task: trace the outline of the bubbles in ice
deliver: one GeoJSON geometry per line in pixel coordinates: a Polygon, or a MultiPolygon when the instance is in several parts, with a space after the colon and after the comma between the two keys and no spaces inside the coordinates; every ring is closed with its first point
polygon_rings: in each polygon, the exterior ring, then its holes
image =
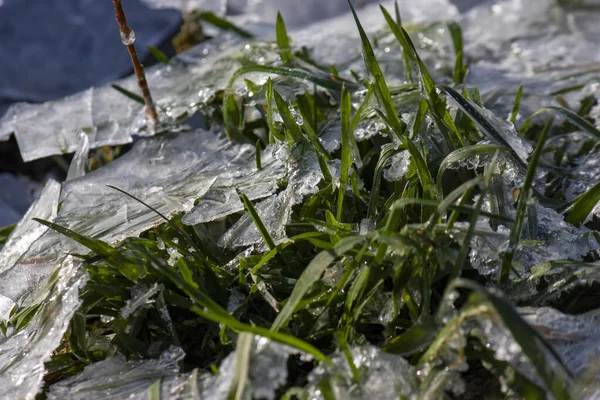
{"type": "Polygon", "coordinates": [[[124,45],[127,46],[134,44],[135,40],[136,40],[136,36],[134,31],[130,29],[129,32],[127,32],[121,31],[120,34],[121,40],[124,45]]]}

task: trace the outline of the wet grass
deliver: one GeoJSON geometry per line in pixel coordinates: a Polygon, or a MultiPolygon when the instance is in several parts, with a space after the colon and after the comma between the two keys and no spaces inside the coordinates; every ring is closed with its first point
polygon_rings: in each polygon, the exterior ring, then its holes
{"type": "MultiPolygon", "coordinates": [[[[392,91],[378,63],[375,49],[354,13],[361,39],[366,75],[342,78],[309,62],[304,52],[294,52],[281,15],[277,19],[277,42],[282,64],[277,66],[249,65],[234,73],[230,83],[255,71],[312,82],[315,89],[292,98],[283,98],[271,78],[263,85],[247,82],[266,97],[259,123],[247,121],[243,103],[232,90],[226,89],[215,106],[214,124],[221,124],[231,139],[254,145],[257,151],[256,166],[261,167],[260,148],[284,145],[304,157],[315,154],[323,176],[317,190],[294,207],[286,241],[275,242],[255,205],[240,191],[240,198],[266,245],[246,254],[216,246],[216,240],[242,213],[212,223],[186,227],[178,215],[139,236],[113,246],[46,221],[38,221],[86,246],[92,253],[81,257],[91,278],[81,294],[83,302],[59,348],[47,364],[46,385],[80,372],[87,365],[120,352],[131,359],[151,358],[171,345],[181,346],[187,354],[182,370],[212,371],[237,346],[237,367],[229,398],[241,398],[246,390],[252,333],[296,348],[312,356],[312,360],[296,361],[295,380],[289,379],[281,394],[303,398],[308,373],[319,363],[329,365],[333,354],[341,351],[349,364],[355,386],[360,390],[361,372],[352,361],[351,348],[369,343],[406,359],[414,368],[418,395],[450,399],[462,380],[478,379],[499,390],[501,380],[509,397],[571,399],[576,381],[549,343],[521,317],[515,306],[549,304],[561,309],[574,285],[552,286],[561,278],[576,284],[582,273],[591,281],[597,257],[592,251],[584,260],[542,263],[530,269],[517,260],[529,240],[538,240],[536,208],[540,204],[557,209],[569,224],[583,225],[600,197],[598,184],[569,203],[559,183],[569,178],[579,159],[550,140],[580,130],[589,134],[580,148],[591,153],[600,134],[585,114],[555,106],[538,112],[543,115],[527,120],[517,129],[502,129],[485,113],[476,89],[463,86],[468,72],[459,25],[449,27],[456,55],[450,85],[437,85],[421,60],[396,8],[395,19],[382,7],[389,31],[401,48],[398,59],[405,67],[407,90],[418,99],[409,119],[399,116],[406,92],[392,91]],[[504,232],[505,246],[484,262],[495,266],[489,275],[472,265],[481,244],[476,239],[504,232]],[[383,177],[395,156],[406,150],[411,160],[405,172],[391,181],[383,177]],[[330,122],[339,123],[339,148],[328,152],[319,139],[330,122]],[[357,143],[354,134],[356,128],[372,119],[384,124],[381,133],[357,143]],[[126,316],[122,311],[138,291],[148,291],[158,284],[149,301],[126,316]],[[535,185],[537,175],[543,167],[546,184],[535,185]],[[524,152],[523,140],[536,145],[533,153],[524,152]],[[486,371],[473,377],[462,367],[468,364],[474,370],[486,371]],[[564,117],[556,122],[543,116],[548,112],[564,117]],[[501,349],[509,341],[519,350],[501,349]]],[[[16,311],[7,323],[21,329],[36,309],[16,311]]],[[[590,293],[578,310],[587,310],[600,300],[598,293],[590,293]]],[[[519,86],[510,120],[515,123],[524,89],[519,86]]],[[[321,387],[324,398],[336,398],[333,380],[321,387]]],[[[0,231],[0,241],[6,240],[9,228],[0,231]]]]}

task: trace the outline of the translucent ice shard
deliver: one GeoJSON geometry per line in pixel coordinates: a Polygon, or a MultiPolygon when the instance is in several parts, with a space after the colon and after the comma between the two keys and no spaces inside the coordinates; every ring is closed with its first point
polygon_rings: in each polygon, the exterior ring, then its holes
{"type": "Polygon", "coordinates": [[[69,167],[67,175],[67,180],[78,178],[86,174],[86,167],[88,162],[89,144],[89,138],[86,132],[81,131],[79,135],[80,143],[79,148],[77,149],[69,167]]]}
{"type": "Polygon", "coordinates": [[[178,362],[182,361],[185,355],[181,348],[172,346],[156,360],[128,361],[121,355],[87,366],[81,373],[51,386],[47,399],[54,400],[67,398],[85,400],[116,399],[142,399],[147,397],[150,386],[158,382],[160,398],[176,398],[177,389],[175,384],[179,383],[177,375],[179,371],[178,362]]]}
{"type": "Polygon", "coordinates": [[[80,267],[80,263],[70,258],[59,266],[58,273],[52,281],[38,289],[36,301],[25,305],[31,307],[36,305],[40,307],[31,321],[19,331],[10,326],[6,336],[0,337],[0,398],[29,399],[34,399],[42,385],[42,381],[45,370],[44,362],[49,360],[52,352],[60,343],[73,315],[80,305],[79,292],[87,281],[87,274],[80,267]]]}
{"type": "Polygon", "coordinates": [[[397,181],[401,179],[408,171],[409,166],[411,161],[409,152],[405,150],[398,153],[392,156],[389,163],[389,167],[385,169],[383,175],[385,179],[391,182],[397,181]]]}
{"type": "Polygon", "coordinates": [[[535,308],[530,306],[518,309],[520,313],[527,322],[538,330],[546,340],[553,344],[565,363],[576,376],[581,376],[586,369],[590,368],[600,355],[600,338],[598,334],[598,325],[600,321],[600,310],[595,310],[579,315],[569,315],[548,307],[535,308]]]}
{"type": "Polygon", "coordinates": [[[318,385],[328,380],[337,398],[357,400],[370,399],[393,400],[400,398],[416,399],[418,394],[418,384],[414,369],[405,359],[400,356],[386,353],[374,346],[368,345],[351,349],[352,358],[355,366],[359,372],[360,381],[357,386],[353,380],[352,373],[347,360],[340,352],[332,356],[332,365],[321,364],[314,369],[309,376],[309,399],[325,399],[318,385]]]}
{"type": "MultiPolygon", "coordinates": [[[[24,255],[33,243],[43,235],[48,229],[32,220],[32,218],[41,218],[47,220],[52,221],[56,218],[61,186],[57,181],[50,180],[44,187],[39,198],[30,208],[13,231],[5,245],[0,252],[0,276],[4,276],[5,272],[10,269],[16,264],[20,257],[24,255]]],[[[7,297],[5,293],[0,289],[0,319],[5,319],[9,310],[14,305],[14,301],[7,297]]],[[[27,280],[15,279],[9,282],[10,286],[17,287],[22,287],[27,285],[27,280]]]]}

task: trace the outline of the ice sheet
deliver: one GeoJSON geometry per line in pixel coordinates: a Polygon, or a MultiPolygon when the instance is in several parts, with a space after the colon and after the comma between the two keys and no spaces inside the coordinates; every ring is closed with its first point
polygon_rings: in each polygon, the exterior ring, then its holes
{"type": "Polygon", "coordinates": [[[35,300],[26,305],[31,306],[37,304],[41,307],[30,322],[23,329],[16,331],[11,327],[6,336],[0,337],[0,398],[34,400],[42,385],[42,381],[45,371],[44,362],[49,360],[51,354],[60,343],[73,315],[80,305],[79,290],[83,288],[87,280],[87,274],[80,267],[80,263],[69,257],[60,267],[56,278],[50,284],[39,286],[35,300]]]}

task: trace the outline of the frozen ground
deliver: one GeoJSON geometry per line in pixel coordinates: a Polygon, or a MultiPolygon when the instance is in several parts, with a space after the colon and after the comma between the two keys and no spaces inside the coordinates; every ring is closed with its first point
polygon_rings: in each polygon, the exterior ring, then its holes
{"type": "MultiPolygon", "coordinates": [[[[43,310],[22,330],[10,330],[0,341],[0,395],[33,399],[40,387],[46,360],[57,345],[79,305],[78,290],[83,289],[87,278],[73,254],[86,249],[29,219],[33,216],[56,222],[79,233],[114,243],[158,225],[163,220],[140,204],[105,186],[112,183],[135,195],[168,216],[184,211],[183,224],[205,223],[243,210],[235,189],[243,190],[256,204],[259,213],[270,216],[266,222],[277,243],[286,242],[285,229],[293,206],[315,191],[321,178],[318,160],[311,151],[300,155],[272,145],[263,154],[262,169],[256,170],[253,146],[233,144],[217,132],[195,130],[139,139],[129,153],[105,167],[88,174],[81,167],[87,156],[87,146],[128,143],[136,136],[148,136],[141,107],[103,85],[47,104],[14,106],[0,122],[0,137],[15,133],[25,160],[76,150],[78,163],[65,184],[50,181],[0,253],[0,309],[3,319],[14,305],[43,305],[43,310]],[[287,174],[287,187],[279,190],[272,182],[287,174]],[[49,282],[51,291],[39,289],[49,282]]],[[[443,0],[402,2],[403,18],[414,23],[458,18],[463,25],[467,53],[474,59],[469,83],[480,87],[487,104],[502,104],[522,81],[529,93],[522,103],[525,111],[548,102],[553,91],[564,88],[563,75],[573,75],[568,84],[582,84],[590,93],[597,93],[597,83],[587,70],[598,63],[596,12],[558,10],[543,0],[528,2],[508,0],[462,13],[443,0]],[[543,25],[552,16],[555,23],[543,25]]],[[[211,398],[226,398],[232,385],[234,364],[242,360],[255,366],[257,375],[249,378],[254,391],[269,399],[287,374],[285,367],[288,357],[299,352],[266,340],[244,334],[238,337],[238,350],[222,360],[219,376],[177,375],[181,349],[169,349],[155,361],[127,362],[122,356],[88,366],[82,373],[52,386],[48,398],[61,398],[68,392],[86,399],[143,395],[159,379],[158,390],[171,396],[178,387],[185,394],[192,386],[211,398]]],[[[271,47],[226,36],[180,55],[172,65],[152,67],[147,74],[166,123],[205,107],[245,59],[266,63],[279,57],[271,47]]],[[[528,248],[520,248],[517,258],[523,270],[516,282],[527,283],[532,265],[567,257],[580,261],[590,248],[589,230],[568,225],[557,212],[533,203],[540,222],[528,248]]],[[[597,344],[592,331],[597,318],[594,312],[575,317],[544,308],[527,308],[519,311],[554,343],[574,374],[592,368],[597,344]],[[579,324],[580,330],[572,333],[571,324],[579,324]]],[[[351,69],[364,74],[355,27],[347,14],[302,27],[298,24],[293,36],[294,45],[318,46],[316,61],[333,60],[343,74],[351,69]]],[[[360,378],[365,398],[392,398],[387,384],[393,381],[409,399],[417,396],[414,375],[429,371],[414,371],[402,357],[388,355],[369,345],[351,349],[355,364],[366,371],[360,378]]],[[[456,363],[468,332],[476,332],[496,355],[535,381],[539,379],[504,325],[479,316],[449,337],[456,363]]],[[[473,264],[483,275],[499,269],[490,255],[507,242],[507,231],[490,229],[490,221],[482,218],[472,252],[473,264]]],[[[322,364],[309,375],[310,392],[319,399],[321,382],[332,378],[339,393],[352,393],[353,378],[342,354],[335,354],[331,364],[322,364]]],[[[447,39],[439,30],[423,32],[416,40],[423,58],[442,81],[451,59],[447,39]]],[[[218,244],[224,248],[261,249],[262,238],[246,214],[223,235],[218,244]]],[[[489,116],[521,159],[527,158],[531,150],[503,118],[489,116]]],[[[598,160],[594,155],[581,161],[580,178],[569,194],[576,197],[598,180],[592,172],[598,160]]],[[[377,6],[367,5],[359,15],[371,34],[383,23],[377,6]]],[[[377,49],[387,78],[398,83],[398,59],[387,56],[386,46],[377,49]]],[[[401,164],[387,170],[384,178],[394,181],[406,174],[406,154],[400,153],[394,160],[401,164]]],[[[503,177],[507,190],[523,180],[523,171],[508,169],[503,177]]],[[[278,90],[291,96],[297,88],[285,77],[276,82],[278,90]]],[[[480,312],[500,321],[502,314],[489,305],[480,312]]],[[[150,298],[157,287],[140,290],[140,305],[150,298]]],[[[332,179],[339,184],[339,166],[331,162],[332,179]]],[[[462,318],[451,306],[442,318],[462,318]]],[[[240,81],[233,88],[239,95],[249,95],[240,81]]],[[[463,235],[467,225],[455,224],[458,239],[463,235]]],[[[255,82],[266,82],[266,74],[250,75],[255,82]]],[[[119,83],[133,89],[135,82],[129,77],[119,83]]],[[[381,134],[376,126],[365,128],[381,134]]],[[[322,143],[335,149],[338,143],[322,143]]],[[[234,2],[242,11],[244,3],[234,2]]],[[[462,394],[458,383],[455,394],[462,394]]]]}

